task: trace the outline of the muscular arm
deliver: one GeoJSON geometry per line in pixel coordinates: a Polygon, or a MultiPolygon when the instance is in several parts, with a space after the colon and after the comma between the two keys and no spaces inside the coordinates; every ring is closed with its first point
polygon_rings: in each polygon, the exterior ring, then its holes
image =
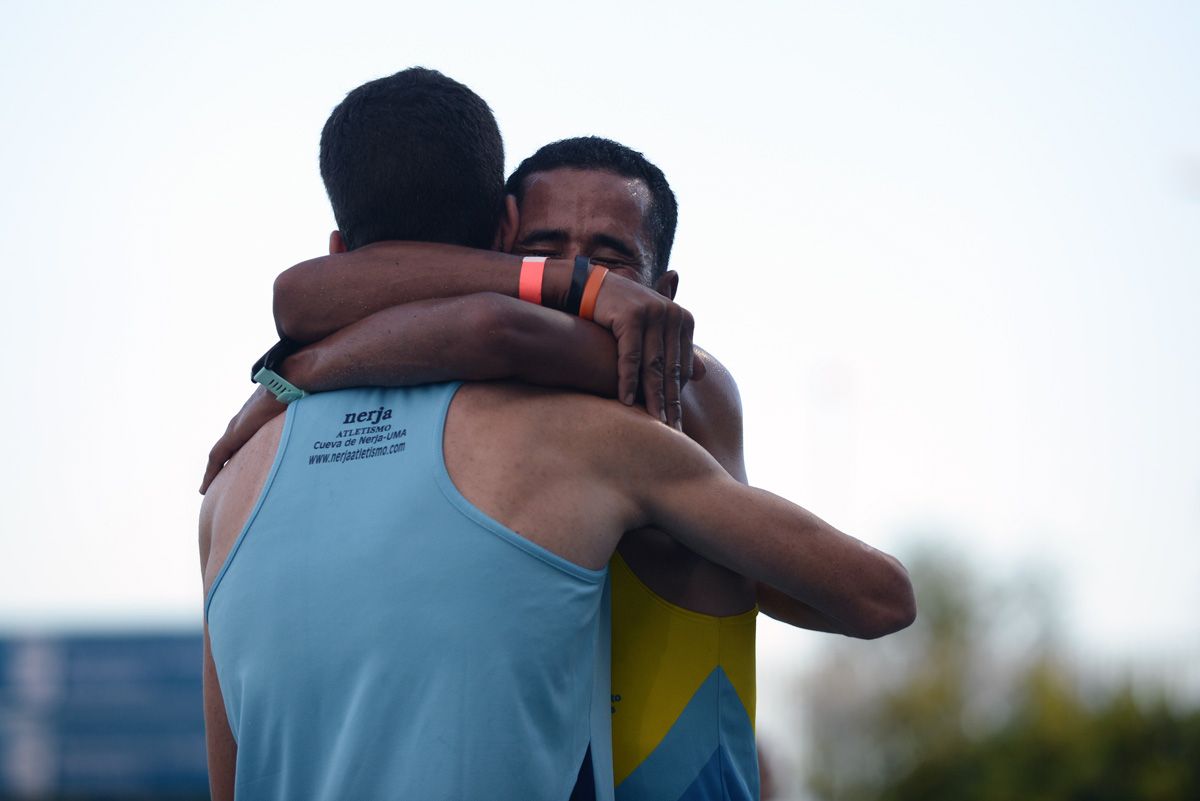
{"type": "Polygon", "coordinates": [[[492,293],[482,293],[465,297],[416,302],[379,311],[292,355],[282,365],[282,374],[296,385],[315,392],[354,386],[407,386],[454,379],[471,380],[513,379],[536,385],[566,387],[611,398],[617,391],[616,346],[611,334],[594,324],[562,313],[492,293]]]}
{"type": "Polygon", "coordinates": [[[875,638],[907,627],[915,617],[915,603],[907,573],[896,559],[840,532],[810,513],[771,493],[738,484],[728,477],[705,470],[673,480],[660,497],[648,499],[653,516],[694,550],[747,576],[753,577],[817,611],[838,631],[855,637],[875,638]]]}
{"type": "MultiPolygon", "coordinates": [[[[727,370],[708,355],[698,355],[707,360],[707,379],[692,389],[699,402],[688,406],[684,419],[686,433],[699,444],[739,483],[748,484],[744,459],[741,403],[736,384],[727,370]]],[[[775,588],[760,582],[755,586],[758,605],[767,615],[790,625],[812,630],[855,636],[836,620],[822,613],[813,607],[775,588]]]]}
{"type": "MultiPolygon", "coordinates": [[[[291,383],[313,392],[356,386],[408,386],[455,379],[470,380],[512,379],[535,385],[565,387],[612,398],[617,393],[616,344],[610,333],[592,323],[555,311],[491,293],[481,293],[465,297],[422,301],[381,310],[288,357],[278,370],[291,383]]],[[[203,494],[227,461],[266,423],[286,409],[261,387],[254,392],[210,452],[200,490],[203,494]]]]}
{"type": "MultiPolygon", "coordinates": [[[[314,342],[382,309],[424,300],[458,297],[484,291],[516,298],[522,257],[505,253],[432,243],[404,242],[378,242],[351,251],[305,261],[280,274],[274,284],[274,314],[280,335],[304,343],[314,342]]],[[[570,268],[565,259],[548,262],[545,287],[555,294],[564,293],[570,279],[570,268]]]]}
{"type": "MultiPolygon", "coordinates": [[[[351,251],[307,261],[287,270],[276,279],[274,301],[277,326],[282,335],[303,343],[315,341],[374,313],[393,306],[425,300],[453,298],[487,291],[512,298],[518,296],[521,256],[441,244],[410,242],[379,242],[351,251]]],[[[610,275],[601,286],[594,308],[594,321],[616,338],[616,373],[620,400],[632,406],[640,385],[649,412],[677,426],[680,389],[693,373],[692,337],[693,323],[691,314],[654,290],[619,275],[610,275]]],[[[571,283],[572,261],[550,258],[545,264],[542,286],[542,304],[554,309],[563,309],[571,283]]]]}
{"type": "Polygon", "coordinates": [[[630,418],[638,436],[608,437],[605,452],[629,491],[637,496],[648,524],[663,529],[698,554],[773,588],[790,602],[812,610],[814,623],[854,637],[873,638],[907,627],[915,616],[915,603],[907,573],[897,560],[839,531],[802,508],[769,493],[737,483],[704,449],[667,428],[642,425],[630,418]]]}
{"type": "MultiPolygon", "coordinates": [[[[542,385],[565,386],[611,396],[614,382],[619,400],[632,406],[640,390],[648,412],[673,426],[680,427],[679,398],[684,382],[702,376],[702,366],[693,368],[692,315],[658,292],[618,275],[608,275],[596,297],[593,320],[616,340],[611,352],[597,331],[553,316],[539,307],[521,309],[510,304],[519,287],[521,256],[432,243],[383,242],[297,264],[276,279],[274,303],[277,326],[283,336],[308,344],[361,321],[365,324],[294,360],[285,378],[309,391],[365,384],[406,385],[453,378],[515,378],[542,385]],[[462,339],[477,335],[453,315],[472,309],[494,317],[483,333],[491,339],[464,346],[462,339]],[[452,301],[489,291],[497,297],[464,305],[452,301]],[[603,352],[599,362],[580,357],[603,352]],[[597,367],[608,367],[610,375],[602,375],[597,367]],[[436,345],[422,351],[421,343],[436,345]]],[[[284,409],[266,393],[256,390],[211,450],[200,490],[202,495],[227,460],[263,425],[284,409]]],[[[546,261],[541,290],[545,305],[562,309],[571,281],[572,264],[561,258],[546,261]]]]}
{"type": "MultiPolygon", "coordinates": [[[[640,385],[648,413],[679,427],[679,399],[682,384],[703,374],[703,365],[692,366],[692,315],[652,290],[618,275],[607,276],[596,300],[594,324],[494,292],[457,296],[475,286],[462,276],[462,266],[484,273],[477,286],[507,286],[504,271],[519,275],[519,257],[445,245],[390,242],[303,263],[286,272],[276,283],[276,309],[282,333],[302,340],[348,320],[351,324],[288,360],[280,372],[294,384],[311,392],[360,385],[402,386],[456,378],[478,380],[512,378],[539,385],[568,387],[634,402],[640,385]],[[394,307],[394,300],[415,297],[426,299],[394,307]],[[383,282],[376,291],[364,277],[383,282]]],[[[203,494],[224,463],[262,426],[285,408],[264,391],[256,390],[211,450],[200,490],[203,494]]],[[[565,294],[570,271],[564,260],[549,260],[542,293],[556,306],[565,294]]]]}

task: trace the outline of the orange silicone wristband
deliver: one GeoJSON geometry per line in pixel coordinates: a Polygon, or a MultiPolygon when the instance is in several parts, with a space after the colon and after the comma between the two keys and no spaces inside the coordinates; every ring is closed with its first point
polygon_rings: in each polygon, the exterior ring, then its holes
{"type": "Polygon", "coordinates": [[[595,265],[587,280],[581,301],[579,315],[584,320],[593,320],[596,302],[602,285],[609,271],[608,269],[599,265],[595,265]]]}
{"type": "Polygon", "coordinates": [[[522,262],[519,278],[519,299],[542,306],[542,289],[545,264],[548,257],[525,257],[522,262]]]}

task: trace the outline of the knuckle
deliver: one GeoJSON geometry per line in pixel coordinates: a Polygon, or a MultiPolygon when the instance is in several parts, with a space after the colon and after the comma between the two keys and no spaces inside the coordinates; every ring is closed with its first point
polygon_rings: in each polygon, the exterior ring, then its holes
{"type": "Polygon", "coordinates": [[[661,355],[657,355],[645,362],[645,367],[648,371],[657,376],[664,376],[665,364],[663,357],[661,355]]]}

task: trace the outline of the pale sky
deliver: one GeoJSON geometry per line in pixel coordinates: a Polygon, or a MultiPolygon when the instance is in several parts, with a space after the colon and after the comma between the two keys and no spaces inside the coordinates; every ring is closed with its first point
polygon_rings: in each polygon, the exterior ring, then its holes
{"type": "MultiPolygon", "coordinates": [[[[1070,643],[1100,662],[1155,664],[1198,687],[1200,580],[1200,97],[1200,7],[1192,3],[811,3],[518,4],[436,5],[422,12],[400,4],[3,3],[0,56],[3,271],[0,330],[6,344],[0,557],[0,630],[198,624],[201,609],[195,527],[204,454],[249,392],[248,365],[273,341],[269,287],[278,271],[323,252],[333,223],[317,172],[317,135],[330,109],[357,84],[420,63],[472,86],[495,108],[513,166],[545,141],[595,132],[639,148],[664,169],[681,202],[673,266],[683,276],[679,300],[697,316],[696,339],[731,367],[744,395],[749,476],[869,542],[900,552],[919,535],[1001,573],[1036,564],[1057,573],[1070,643]]],[[[775,676],[801,668],[821,638],[764,624],[762,724],[770,728],[775,676]]]]}

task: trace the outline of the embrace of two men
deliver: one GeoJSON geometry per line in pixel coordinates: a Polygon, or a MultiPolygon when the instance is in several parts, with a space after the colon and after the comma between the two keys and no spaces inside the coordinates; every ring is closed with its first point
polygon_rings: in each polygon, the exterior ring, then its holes
{"type": "Polygon", "coordinates": [[[754,731],[754,624],[758,608],[797,627],[874,638],[908,626],[915,614],[911,584],[898,561],[829,526],[797,505],[746,485],[738,394],[729,372],[691,342],[692,317],[673,302],[678,276],[667,269],[676,223],[676,201],[662,172],[638,152],[592,136],[548,144],[503,180],[503,146],[491,110],[474,92],[435,71],[415,68],[359,86],[333,111],[321,136],[321,170],[337,221],[328,256],[295,266],[276,280],[275,315],[286,346],[272,350],[256,374],[290,406],[259,387],[213,449],[204,481],[199,543],[205,591],[205,709],[213,799],[460,799],[673,801],[759,797],[754,731]]]}

